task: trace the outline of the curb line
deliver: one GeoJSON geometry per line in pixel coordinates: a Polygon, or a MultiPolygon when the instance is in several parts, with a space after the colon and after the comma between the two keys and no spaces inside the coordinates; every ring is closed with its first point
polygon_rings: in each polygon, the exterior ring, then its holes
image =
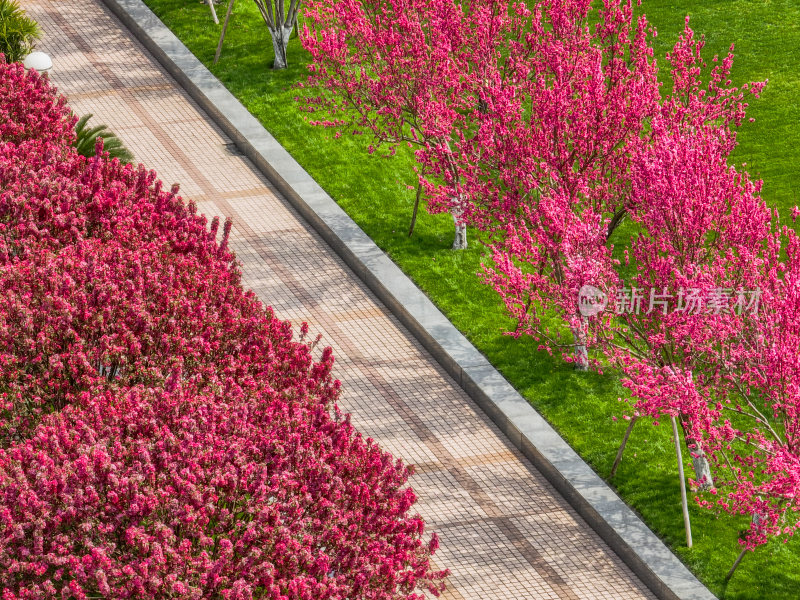
{"type": "Polygon", "coordinates": [[[712,600],[716,598],[504,378],[411,281],[373,242],[224,86],[140,0],[101,0],[107,7],[234,142],[237,146],[289,201],[356,274],[378,297],[518,448],[656,596],[662,600],[712,600]]]}

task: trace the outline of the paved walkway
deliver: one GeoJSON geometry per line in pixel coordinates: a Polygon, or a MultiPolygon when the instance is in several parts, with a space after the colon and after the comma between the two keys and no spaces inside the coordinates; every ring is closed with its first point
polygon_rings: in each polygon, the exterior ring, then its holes
{"type": "Polygon", "coordinates": [[[335,351],[338,378],[343,382],[342,406],[353,414],[354,425],[395,455],[418,466],[411,482],[419,497],[418,510],[442,541],[435,565],[452,569],[445,598],[477,600],[543,599],[564,600],[597,598],[622,600],[654,597],[646,588],[503,435],[256,169],[236,151],[229,140],[98,0],[23,0],[23,5],[41,25],[45,35],[40,47],[54,58],[53,78],[77,114],[94,113],[96,122],[108,124],[148,168],[155,168],[166,184],[180,182],[183,196],[193,198],[203,213],[234,218],[232,245],[243,265],[245,282],[281,317],[297,323],[305,319],[335,351]]]}

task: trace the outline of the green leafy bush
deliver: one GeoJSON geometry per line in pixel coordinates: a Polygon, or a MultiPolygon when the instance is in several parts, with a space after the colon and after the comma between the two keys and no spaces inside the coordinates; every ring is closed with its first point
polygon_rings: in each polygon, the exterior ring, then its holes
{"type": "Polygon", "coordinates": [[[41,34],[38,24],[32,18],[28,17],[16,0],[0,0],[0,53],[4,54],[8,63],[21,61],[33,49],[35,40],[39,39],[41,34]]]}
{"type": "Polygon", "coordinates": [[[124,163],[131,163],[134,159],[133,154],[126,148],[121,140],[112,132],[108,128],[105,124],[98,125],[90,128],[87,124],[89,120],[93,115],[90,113],[81,117],[75,125],[76,137],[74,145],[79,154],[88,157],[95,156],[97,139],[102,137],[103,141],[103,149],[109,154],[110,158],[117,158],[124,163]]]}

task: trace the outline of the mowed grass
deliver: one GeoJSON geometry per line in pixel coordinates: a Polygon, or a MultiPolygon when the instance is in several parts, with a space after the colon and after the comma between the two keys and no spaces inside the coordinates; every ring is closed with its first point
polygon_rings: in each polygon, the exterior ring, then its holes
{"type": "MultiPolygon", "coordinates": [[[[459,253],[450,250],[454,228],[448,215],[433,216],[421,211],[414,237],[407,234],[415,192],[406,187],[415,183],[410,155],[402,152],[390,159],[366,154],[367,138],[346,135],[334,140],[332,131],[308,124],[308,116],[294,100],[300,93],[292,86],[305,78],[308,59],[296,38],[290,42],[288,70],[272,72],[272,42],[254,4],[246,0],[237,1],[219,64],[211,65],[220,29],[211,20],[208,7],[194,0],[145,0],[150,7],[222,81],[347,212],[371,236],[515,386],[540,411],[601,476],[606,477],[627,423],[611,419],[623,409],[617,399],[625,393],[614,375],[577,374],[559,358],[537,351],[534,342],[502,335],[513,325],[503,312],[498,296],[475,277],[485,256],[478,243],[459,253]]],[[[742,127],[735,161],[748,163],[747,169],[765,180],[763,197],[786,218],[795,202],[800,142],[800,8],[794,0],[645,0],[642,9],[660,32],[655,44],[658,57],[671,48],[683,26],[684,15],[691,14],[694,31],[706,34],[708,56],[726,53],[731,43],[737,43],[734,82],[767,79],[771,80],[761,100],[753,103],[749,114],[757,120],[742,127]]],[[[737,534],[749,521],[691,508],[695,547],[686,549],[674,452],[668,422],[657,427],[643,422],[635,427],[622,465],[611,484],[714,593],[727,599],[795,599],[800,597],[800,543],[774,543],[746,557],[727,587],[723,578],[738,553],[737,534]]]]}

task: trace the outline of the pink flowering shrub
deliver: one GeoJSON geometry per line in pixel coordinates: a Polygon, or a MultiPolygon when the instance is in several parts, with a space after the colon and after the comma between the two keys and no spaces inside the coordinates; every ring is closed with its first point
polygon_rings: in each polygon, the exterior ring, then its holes
{"type": "Polygon", "coordinates": [[[0,146],[0,399],[0,596],[4,600],[46,598],[106,598],[347,599],[360,598],[421,600],[427,590],[437,596],[446,572],[431,572],[430,559],[437,546],[436,536],[423,543],[424,522],[410,511],[416,497],[406,483],[411,470],[356,432],[336,405],[340,383],[332,378],[333,355],[327,347],[315,361],[304,323],[300,342],[293,339],[291,323],[280,321],[241,285],[239,269],[227,245],[232,223],[226,222],[218,242],[219,219],[209,223],[173,191],[165,192],[153,172],[120,164],[100,151],[93,159],[77,156],[62,134],[66,107],[47,82],[3,66],[0,81],[17,82],[2,89],[1,107],[11,114],[27,105],[14,96],[40,93],[43,100],[30,109],[54,118],[21,116],[8,122],[0,146]]]}
{"type": "Polygon", "coordinates": [[[5,600],[47,598],[221,598],[237,600],[256,598],[318,600],[332,598],[419,599],[415,587],[435,584],[442,574],[430,574],[427,561],[437,545],[435,534],[428,545],[419,540],[424,525],[420,517],[406,515],[416,498],[406,485],[409,469],[354,431],[347,418],[320,405],[301,405],[276,392],[251,393],[233,389],[214,394],[134,389],[90,395],[44,422],[30,439],[0,452],[0,586],[5,600]]]}
{"type": "Polygon", "coordinates": [[[199,262],[194,255],[171,253],[168,244],[151,241],[131,250],[112,240],[105,243],[93,238],[68,246],[56,255],[43,251],[28,253],[28,257],[0,268],[0,288],[6,301],[0,310],[0,388],[5,390],[0,410],[5,422],[0,425],[13,440],[33,427],[41,413],[61,409],[80,393],[98,386],[161,385],[171,374],[198,387],[232,385],[254,388],[268,386],[275,390],[290,392],[296,401],[331,404],[338,388],[316,377],[316,370],[328,373],[332,360],[328,351],[315,367],[307,345],[291,342],[291,328],[264,309],[252,293],[244,293],[234,271],[199,262]],[[309,378],[299,377],[303,372],[313,372],[309,378]]]}
{"type": "Polygon", "coordinates": [[[74,125],[77,120],[66,105],[66,99],[58,94],[47,78],[33,70],[26,70],[20,62],[7,64],[4,58],[0,57],[0,141],[17,143],[26,140],[38,139],[43,140],[47,139],[62,144],[69,144],[75,138],[74,125]]]}
{"type": "Polygon", "coordinates": [[[85,158],[59,144],[42,139],[16,143],[4,143],[0,148],[0,261],[23,256],[28,248],[46,248],[53,251],[86,238],[111,239],[134,249],[141,242],[156,240],[169,243],[172,252],[193,255],[199,260],[234,267],[233,256],[226,248],[230,224],[225,225],[221,243],[216,241],[218,222],[214,221],[209,233],[205,217],[197,214],[193,203],[186,204],[177,194],[177,187],[166,193],[153,171],[122,164],[102,156],[85,158]]]}

